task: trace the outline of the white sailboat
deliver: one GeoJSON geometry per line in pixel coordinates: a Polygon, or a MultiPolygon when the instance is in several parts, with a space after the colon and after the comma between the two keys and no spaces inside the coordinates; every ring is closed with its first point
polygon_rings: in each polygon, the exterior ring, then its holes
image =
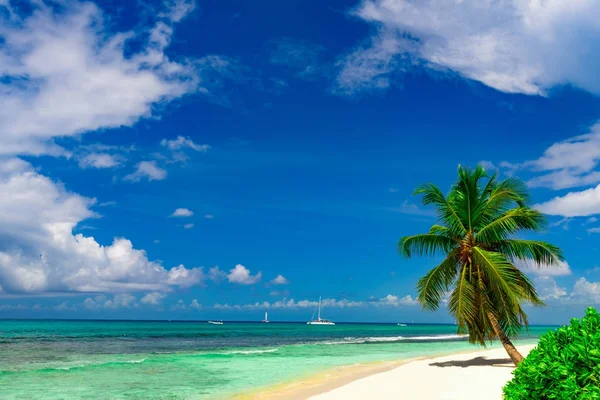
{"type": "Polygon", "coordinates": [[[268,314],[269,313],[265,312],[265,316],[263,321],[261,322],[265,323],[269,323],[270,321],[268,319],[268,314]]]}
{"type": "Polygon", "coordinates": [[[208,324],[219,325],[223,325],[223,322],[221,321],[214,321],[210,320],[209,322],[208,320],[208,324]]]}
{"type": "Polygon", "coordinates": [[[321,317],[321,297],[319,297],[318,310],[318,316],[316,320],[314,320],[314,312],[312,320],[306,323],[309,325],[335,325],[335,323],[329,320],[323,319],[321,317]]]}

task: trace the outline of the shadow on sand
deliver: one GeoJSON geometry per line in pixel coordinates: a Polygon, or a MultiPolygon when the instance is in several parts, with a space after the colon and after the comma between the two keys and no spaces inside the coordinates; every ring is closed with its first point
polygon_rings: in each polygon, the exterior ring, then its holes
{"type": "Polygon", "coordinates": [[[444,367],[461,367],[463,368],[475,366],[493,366],[510,367],[514,367],[514,365],[510,359],[511,358],[494,359],[490,359],[483,357],[478,357],[468,360],[456,360],[441,362],[430,363],[429,366],[444,367]]]}

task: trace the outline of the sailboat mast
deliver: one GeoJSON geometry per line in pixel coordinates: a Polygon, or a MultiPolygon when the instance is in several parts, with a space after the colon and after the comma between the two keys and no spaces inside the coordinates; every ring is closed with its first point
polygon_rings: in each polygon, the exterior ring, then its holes
{"type": "Polygon", "coordinates": [[[321,319],[320,316],[321,300],[321,296],[319,297],[318,310],[318,321],[322,320],[321,319]]]}

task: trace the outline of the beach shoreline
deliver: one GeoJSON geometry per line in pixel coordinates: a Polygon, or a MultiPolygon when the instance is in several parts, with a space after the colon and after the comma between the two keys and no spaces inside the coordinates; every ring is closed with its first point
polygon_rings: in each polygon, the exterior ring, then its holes
{"type": "MultiPolygon", "coordinates": [[[[485,349],[475,348],[471,350],[442,352],[430,355],[390,361],[380,361],[340,366],[286,382],[242,393],[232,397],[236,400],[303,400],[308,399],[317,400],[360,399],[360,396],[353,397],[349,392],[356,390],[348,387],[357,385],[362,388],[373,385],[369,381],[387,374],[392,374],[402,369],[401,375],[406,375],[407,381],[414,380],[422,382],[423,377],[408,373],[410,366],[452,362],[460,363],[475,359],[502,360],[497,366],[513,367],[505,361],[510,361],[503,348],[496,345],[485,349]]],[[[534,348],[537,344],[523,344],[517,346],[524,355],[534,348]]],[[[397,379],[387,382],[387,389],[394,391],[393,387],[399,386],[397,379]]],[[[395,398],[404,389],[398,388],[394,394],[395,398]]],[[[442,399],[455,399],[467,397],[438,397],[442,399]]],[[[447,379],[452,380],[455,374],[450,373],[447,379]]],[[[381,400],[388,397],[380,397],[379,393],[374,394],[381,400]]],[[[427,397],[427,399],[437,399],[437,397],[427,397]]]]}

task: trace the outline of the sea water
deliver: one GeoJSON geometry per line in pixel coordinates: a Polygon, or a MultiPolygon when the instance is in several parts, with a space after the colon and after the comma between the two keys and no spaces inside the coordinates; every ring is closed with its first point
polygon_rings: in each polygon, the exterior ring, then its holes
{"type": "MultiPolygon", "coordinates": [[[[396,360],[477,348],[457,334],[455,325],[338,324],[334,326],[313,326],[302,323],[243,323],[227,322],[223,325],[212,325],[201,322],[134,321],[43,321],[1,320],[0,325],[0,399],[225,399],[237,394],[305,377],[339,366],[376,361],[396,360]]],[[[537,326],[521,338],[522,343],[534,343],[538,336],[552,328],[537,326]]]]}

